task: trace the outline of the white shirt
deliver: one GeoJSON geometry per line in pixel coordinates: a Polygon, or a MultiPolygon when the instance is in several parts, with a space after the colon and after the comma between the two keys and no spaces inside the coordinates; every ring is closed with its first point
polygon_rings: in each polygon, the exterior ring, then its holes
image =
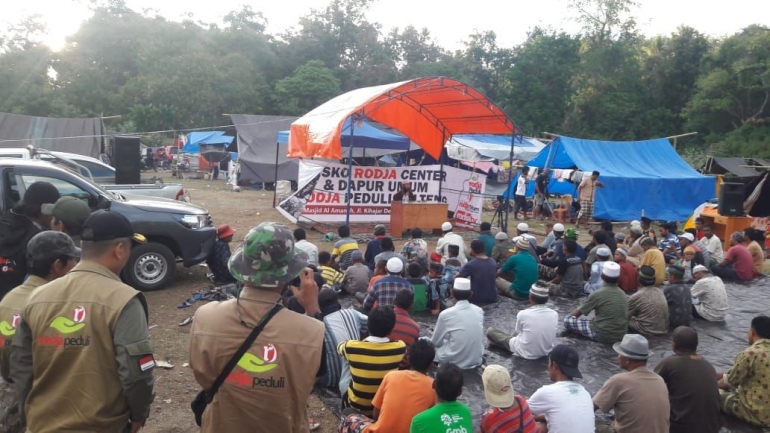
{"type": "Polygon", "coordinates": [[[534,305],[518,313],[515,329],[515,336],[511,338],[509,343],[511,352],[515,355],[527,359],[537,359],[545,356],[549,354],[555,343],[557,329],[559,324],[558,313],[554,310],[543,305],[534,305]]]}
{"type": "Polygon", "coordinates": [[[545,414],[549,433],[595,433],[595,420],[593,403],[590,395],[581,384],[571,381],[561,381],[549,385],[545,385],[536,391],[527,401],[533,415],[545,414]]]}
{"type": "Polygon", "coordinates": [[[317,247],[313,244],[304,239],[295,243],[295,247],[305,252],[308,256],[308,263],[313,265],[318,266],[318,256],[319,252],[317,247]]]}
{"type": "Polygon", "coordinates": [[[695,308],[700,316],[709,321],[724,321],[726,313],[728,309],[728,300],[724,284],[720,278],[712,275],[703,278],[695,282],[691,289],[691,293],[693,298],[697,299],[697,302],[693,302],[695,308]]]}
{"type": "Polygon", "coordinates": [[[591,266],[589,280],[585,284],[584,289],[585,293],[590,294],[602,288],[603,282],[601,276],[605,262],[606,261],[595,261],[591,266]]]}
{"type": "Polygon", "coordinates": [[[518,195],[522,196],[526,195],[526,192],[528,180],[526,176],[520,175],[517,181],[517,187],[516,185],[515,195],[518,195]]]}
{"type": "Polygon", "coordinates": [[[716,235],[712,235],[712,237],[708,238],[704,236],[700,241],[704,248],[709,254],[717,263],[721,263],[724,259],[724,252],[722,244],[720,239],[716,235]]]}
{"type": "Polygon", "coordinates": [[[437,245],[436,252],[442,255],[442,265],[449,258],[447,245],[457,245],[459,248],[459,253],[457,258],[459,259],[460,263],[464,265],[467,261],[465,246],[463,238],[458,234],[452,232],[448,232],[443,237],[438,240],[437,245]]]}
{"type": "Polygon", "coordinates": [[[454,306],[440,312],[431,340],[436,349],[436,360],[439,364],[452,362],[462,369],[468,369],[481,365],[485,340],[483,328],[484,313],[480,307],[463,300],[457,302],[454,306]]]}

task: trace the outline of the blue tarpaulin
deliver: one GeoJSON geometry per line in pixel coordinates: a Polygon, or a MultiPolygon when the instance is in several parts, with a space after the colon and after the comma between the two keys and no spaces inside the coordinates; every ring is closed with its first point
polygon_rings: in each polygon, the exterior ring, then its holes
{"type": "MultiPolygon", "coordinates": [[[[391,153],[395,153],[409,151],[411,140],[407,137],[397,133],[393,133],[377,128],[367,121],[354,123],[353,136],[354,148],[376,149],[387,150],[391,153]]],[[[341,138],[343,148],[350,148],[350,128],[351,122],[349,117],[343,126],[341,138]]],[[[277,132],[277,142],[281,144],[288,143],[289,135],[289,130],[277,132]]],[[[383,154],[383,152],[374,152],[373,154],[383,154]]],[[[344,151],[342,156],[348,156],[344,151]]]]}
{"type": "Polygon", "coordinates": [[[200,144],[209,145],[220,145],[227,146],[231,144],[234,138],[233,136],[227,136],[221,131],[208,131],[204,132],[192,132],[187,135],[187,140],[181,152],[194,154],[196,153],[200,153],[200,144]]]}
{"type": "MultiPolygon", "coordinates": [[[[555,169],[576,169],[586,172],[597,170],[601,173],[600,180],[605,184],[604,188],[597,189],[594,213],[596,219],[627,220],[639,219],[643,215],[654,220],[685,221],[698,205],[714,197],[715,191],[715,180],[697,172],[680,157],[666,138],[629,142],[619,142],[588,140],[559,136],[526,165],[533,167],[555,169]]],[[[514,183],[508,188],[516,188],[514,183]]]]}

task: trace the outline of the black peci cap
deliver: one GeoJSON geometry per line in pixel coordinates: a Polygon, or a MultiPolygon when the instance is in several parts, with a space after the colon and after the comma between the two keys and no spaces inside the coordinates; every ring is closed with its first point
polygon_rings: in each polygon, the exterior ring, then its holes
{"type": "Polygon", "coordinates": [[[130,238],[133,242],[140,243],[145,243],[146,239],[143,235],[135,233],[130,223],[126,217],[119,213],[105,210],[98,210],[90,215],[90,217],[84,223],[81,237],[82,241],[99,242],[112,240],[122,238],[130,238]]]}

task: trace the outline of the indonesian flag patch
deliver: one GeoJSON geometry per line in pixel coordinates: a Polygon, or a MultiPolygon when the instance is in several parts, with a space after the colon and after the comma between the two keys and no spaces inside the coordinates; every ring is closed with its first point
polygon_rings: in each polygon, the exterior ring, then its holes
{"type": "Polygon", "coordinates": [[[148,355],[139,359],[139,365],[140,369],[142,372],[146,371],[155,367],[156,365],[153,355],[148,355]]]}

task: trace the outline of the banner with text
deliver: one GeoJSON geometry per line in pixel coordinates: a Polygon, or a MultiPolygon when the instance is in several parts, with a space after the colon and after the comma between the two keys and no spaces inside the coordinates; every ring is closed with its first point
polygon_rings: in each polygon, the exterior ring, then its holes
{"type": "MultiPolygon", "coordinates": [[[[453,211],[456,224],[473,228],[480,223],[486,179],[485,175],[450,167],[443,167],[443,173],[440,165],[405,167],[353,167],[350,189],[350,222],[388,222],[390,218],[390,205],[394,194],[399,191],[402,182],[410,182],[417,202],[435,203],[441,201],[447,203],[449,211],[453,211]],[[443,198],[439,200],[439,188],[443,181],[442,192],[443,198]]],[[[348,167],[341,164],[300,161],[298,191],[278,205],[277,209],[291,221],[344,222],[347,211],[348,181],[348,167]]]]}

